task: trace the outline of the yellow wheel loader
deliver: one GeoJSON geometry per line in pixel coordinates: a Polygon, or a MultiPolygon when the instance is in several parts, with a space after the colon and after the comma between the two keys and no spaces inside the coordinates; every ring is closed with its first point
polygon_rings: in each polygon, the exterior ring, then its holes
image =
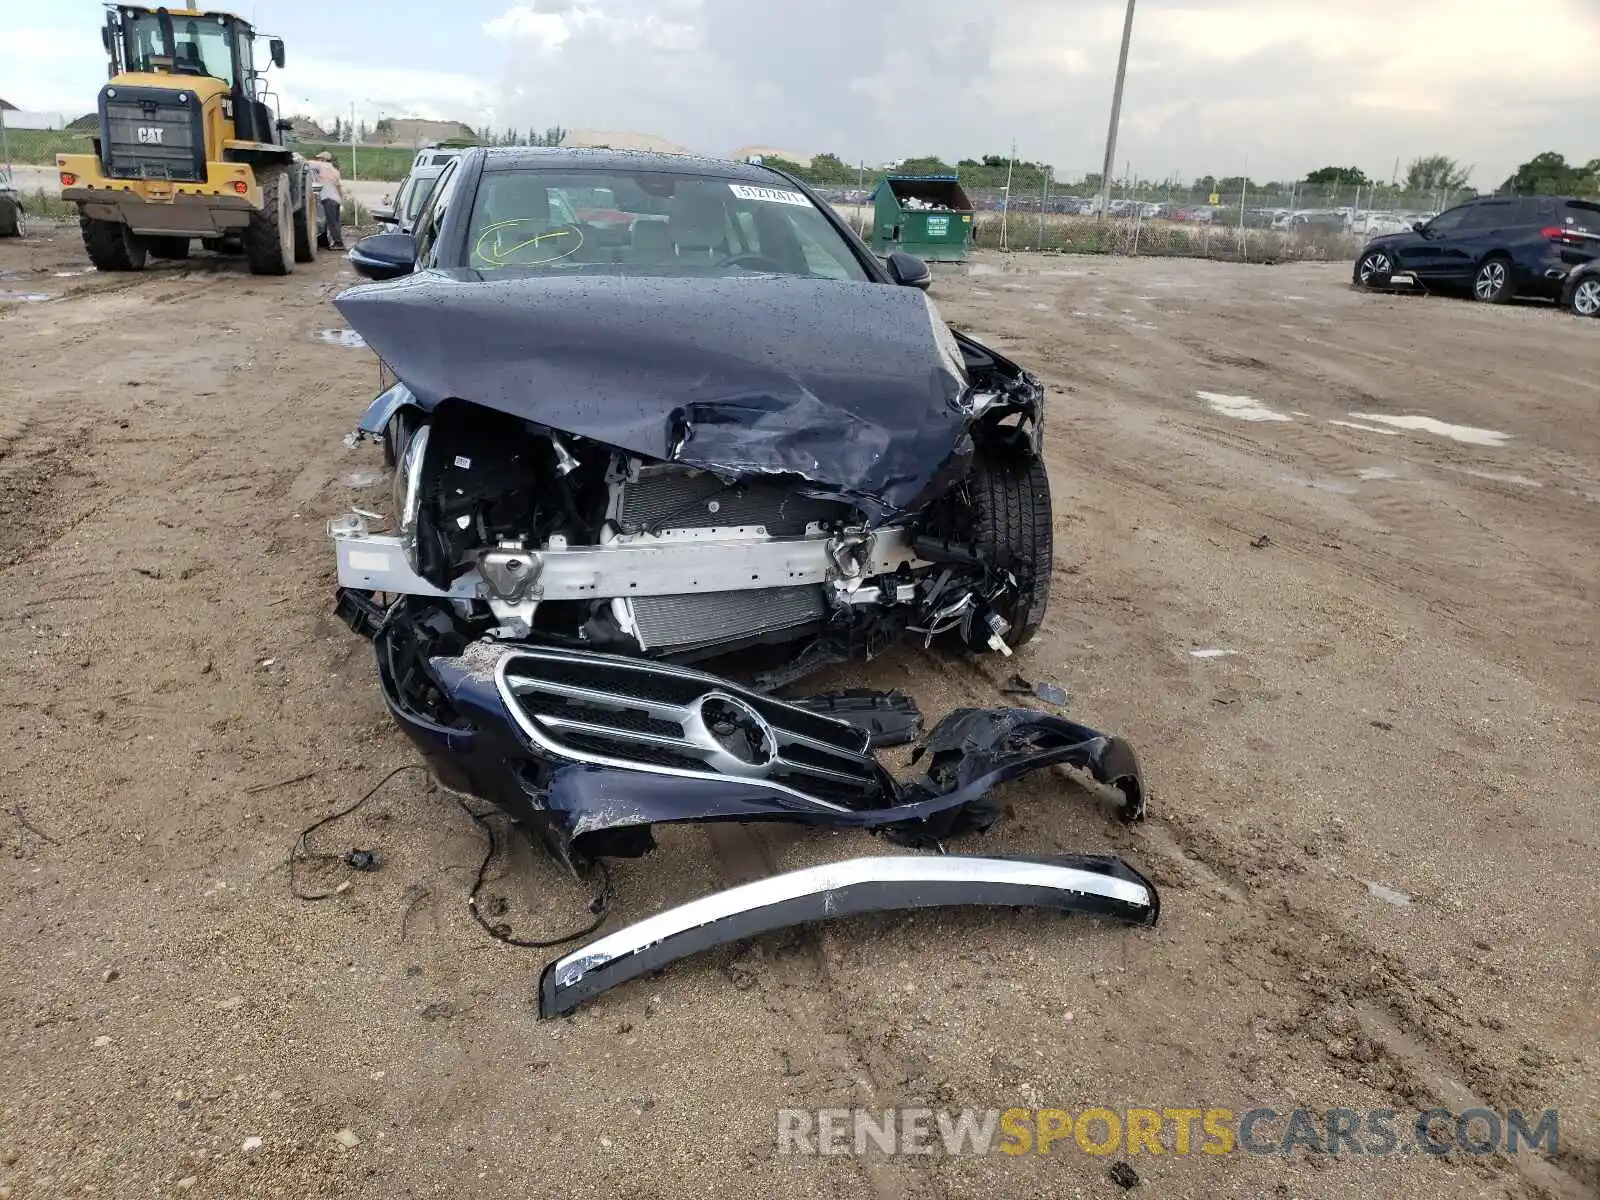
{"type": "MultiPolygon", "coordinates": [[[[288,122],[279,119],[254,58],[256,35],[248,21],[225,12],[111,4],[101,36],[109,59],[109,80],[98,96],[99,129],[91,153],[57,155],[63,199],[77,203],[85,248],[95,268],[104,271],[142,270],[149,258],[182,259],[198,238],[207,249],[242,251],[253,274],[282,275],[315,257],[317,224],[316,169],[284,143],[288,122]]],[[[284,43],[275,37],[268,42],[271,64],[283,67],[284,43]]]]}

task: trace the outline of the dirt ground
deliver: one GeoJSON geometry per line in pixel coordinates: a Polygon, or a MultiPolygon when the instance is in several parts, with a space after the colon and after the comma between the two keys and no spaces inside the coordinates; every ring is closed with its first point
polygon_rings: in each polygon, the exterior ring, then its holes
{"type": "MultiPolygon", "coordinates": [[[[1011,816],[970,850],[1119,852],[1162,886],[1163,920],[1153,931],[1001,910],[858,919],[709,953],[610,992],[565,1020],[538,1022],[531,1000],[544,955],[494,944],[465,909],[481,835],[449,799],[408,775],[314,839],[315,850],[377,849],[382,867],[321,904],[291,898],[283,863],[298,832],[415,757],[382,708],[368,648],[331,616],[330,516],[387,502],[379,450],[340,442],[378,382],[371,352],[321,337],[342,324],[328,300],[354,279],[338,257],[274,281],[208,257],[124,277],[89,274],[73,229],[0,246],[0,849],[0,1196],[1118,1196],[1105,1159],[1059,1144],[1049,1156],[805,1157],[777,1153],[775,1110],[840,1106],[1418,1108],[1561,1109],[1558,1156],[1133,1155],[1144,1197],[1581,1196],[1600,1190],[1600,891],[1595,882],[1600,791],[1600,329],[1545,307],[1354,294],[1346,267],[1014,256],[940,271],[933,293],[947,316],[1038,370],[1052,386],[1046,436],[1056,504],[1057,567],[1047,627],[1015,665],[904,651],[819,682],[906,687],[932,718],[961,703],[995,704],[1011,670],[1069,688],[1071,714],[1135,742],[1153,787],[1151,819],[1125,830],[1103,800],[1056,776],[1010,785],[1011,816]],[[1410,414],[1450,424],[1419,430],[1384,423],[1410,414]]],[[[869,836],[682,831],[615,871],[619,924],[744,877],[880,848],[869,836]]],[[[552,934],[581,922],[586,893],[520,846],[490,884],[519,935],[552,934]]]]}

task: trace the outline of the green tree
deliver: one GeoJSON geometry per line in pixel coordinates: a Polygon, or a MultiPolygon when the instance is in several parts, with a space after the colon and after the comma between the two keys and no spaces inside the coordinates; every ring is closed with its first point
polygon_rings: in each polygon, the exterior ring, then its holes
{"type": "Polygon", "coordinates": [[[1304,182],[1311,185],[1334,186],[1368,186],[1371,182],[1359,168],[1328,166],[1311,172],[1306,175],[1304,182]]]}
{"type": "Polygon", "coordinates": [[[1544,152],[1519,166],[1517,171],[1502,184],[1500,190],[1522,195],[1537,194],[1552,195],[1593,193],[1600,182],[1600,160],[1593,161],[1585,166],[1567,163],[1563,155],[1555,152],[1544,152]]]}
{"type": "Polygon", "coordinates": [[[934,154],[904,159],[895,169],[893,173],[905,175],[924,175],[953,174],[955,169],[934,154]]]}
{"type": "Polygon", "coordinates": [[[845,163],[835,153],[819,153],[812,158],[808,174],[811,181],[822,184],[841,184],[855,181],[860,173],[858,168],[845,163]]]}
{"type": "Polygon", "coordinates": [[[1455,191],[1464,189],[1470,176],[1470,167],[1464,168],[1455,160],[1445,155],[1435,154],[1414,159],[1408,166],[1406,174],[1406,189],[1410,192],[1455,191]]]}

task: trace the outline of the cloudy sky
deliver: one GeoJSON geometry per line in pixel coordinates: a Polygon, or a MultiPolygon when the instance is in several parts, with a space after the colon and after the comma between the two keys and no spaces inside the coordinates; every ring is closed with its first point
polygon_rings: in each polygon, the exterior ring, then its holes
{"type": "MultiPolygon", "coordinates": [[[[934,152],[950,157],[1006,152],[1014,139],[1020,156],[1050,162],[1068,176],[1100,169],[1123,0],[523,0],[387,0],[371,6],[314,0],[240,0],[235,8],[289,43],[288,67],[273,80],[286,110],[334,114],[448,116],[500,128],[550,125],[647,132],[714,154],[753,143],[873,162],[934,152]]],[[[1387,178],[1395,161],[1437,151],[1476,165],[1473,183],[1490,187],[1533,153],[1551,148],[1583,162],[1600,155],[1600,0],[1139,0],[1118,158],[1146,178],[1248,172],[1256,178],[1291,178],[1333,162],[1387,178]]],[[[0,37],[0,96],[25,109],[88,111],[103,73],[94,0],[55,0],[48,4],[10,4],[0,37]]]]}

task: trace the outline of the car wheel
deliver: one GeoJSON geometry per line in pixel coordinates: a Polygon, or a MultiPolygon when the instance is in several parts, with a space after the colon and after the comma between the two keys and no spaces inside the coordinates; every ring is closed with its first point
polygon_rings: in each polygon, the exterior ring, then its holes
{"type": "Polygon", "coordinates": [[[1600,317],[1600,276],[1591,276],[1580,281],[1573,291],[1570,301],[1570,307],[1575,314],[1591,318],[1600,317]]]}
{"type": "Polygon", "coordinates": [[[1387,252],[1380,250],[1374,250],[1363,255],[1356,265],[1353,282],[1358,286],[1365,288],[1380,288],[1388,285],[1392,278],[1394,270],[1393,262],[1387,252]]]}
{"type": "Polygon", "coordinates": [[[1474,277],[1473,288],[1474,298],[1480,302],[1496,304],[1508,303],[1513,297],[1512,265],[1508,259],[1496,255],[1481,263],[1474,277]]]}
{"type": "Polygon", "coordinates": [[[971,520],[970,541],[980,557],[1015,574],[1019,593],[1010,611],[1000,613],[1012,625],[1004,640],[1014,648],[1028,643],[1041,627],[1048,605],[1053,554],[1053,529],[1050,484],[1044,461],[1030,453],[1023,459],[998,459],[980,455],[967,482],[971,520]]]}

